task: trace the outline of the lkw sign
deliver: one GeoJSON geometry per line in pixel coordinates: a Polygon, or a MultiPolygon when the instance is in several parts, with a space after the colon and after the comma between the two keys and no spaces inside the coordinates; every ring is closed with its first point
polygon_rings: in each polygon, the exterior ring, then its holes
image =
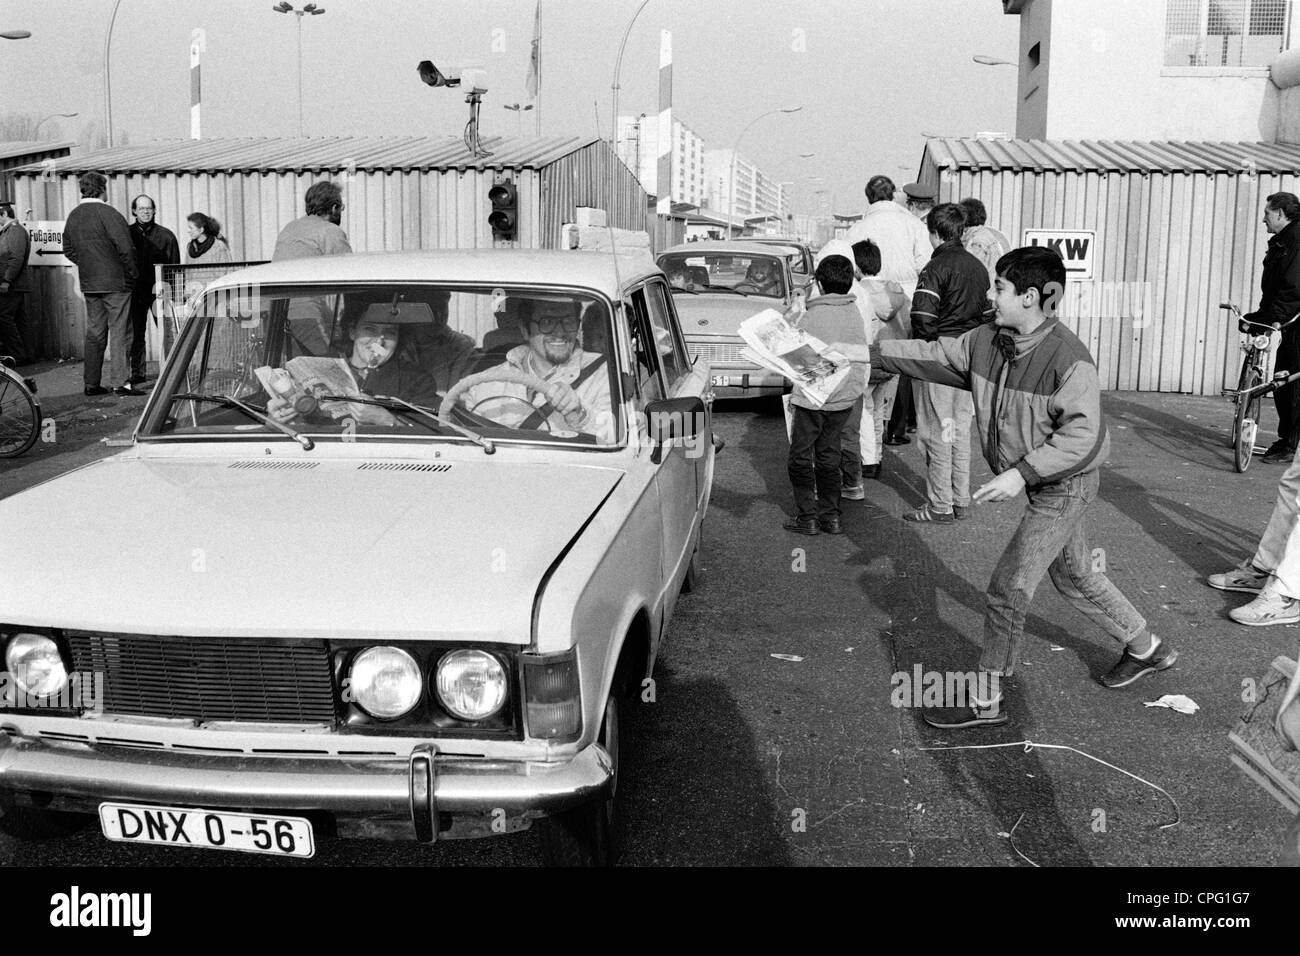
{"type": "Polygon", "coordinates": [[[1068,280],[1091,280],[1094,276],[1094,264],[1096,248],[1096,231],[1037,229],[1025,229],[1024,234],[1023,245],[1032,246],[1047,246],[1060,254],[1065,262],[1068,280]]]}

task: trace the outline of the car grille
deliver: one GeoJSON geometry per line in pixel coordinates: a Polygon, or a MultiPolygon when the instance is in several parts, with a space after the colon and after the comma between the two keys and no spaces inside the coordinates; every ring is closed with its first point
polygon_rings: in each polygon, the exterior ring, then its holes
{"type": "Polygon", "coordinates": [[[743,344],[721,343],[698,343],[690,345],[694,355],[699,356],[714,364],[718,363],[737,364],[753,367],[752,363],[740,355],[743,344]]]}
{"type": "Polygon", "coordinates": [[[75,671],[103,673],[103,712],[212,721],[335,723],[336,717],[329,653],[325,642],[280,642],[71,632],[67,636],[75,671]]]}

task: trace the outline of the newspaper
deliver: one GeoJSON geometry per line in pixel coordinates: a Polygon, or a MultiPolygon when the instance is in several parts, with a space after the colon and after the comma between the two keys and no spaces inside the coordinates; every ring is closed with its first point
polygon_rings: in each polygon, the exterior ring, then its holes
{"type": "MultiPolygon", "coordinates": [[[[363,392],[358,388],[345,360],[341,358],[299,356],[288,361],[284,367],[301,390],[317,399],[324,395],[345,395],[351,397],[365,397],[363,392]]],[[[376,406],[338,401],[320,401],[319,408],[337,420],[350,417],[359,424],[394,425],[398,420],[386,409],[376,406]]],[[[261,367],[253,370],[269,395],[277,395],[271,383],[274,370],[270,367],[261,367]]]]}
{"type": "Polygon", "coordinates": [[[830,348],[820,340],[789,324],[781,313],[773,309],[766,309],[741,323],[738,332],[748,346],[741,350],[742,357],[791,380],[816,407],[821,407],[835,391],[849,373],[851,364],[846,356],[830,348]]]}

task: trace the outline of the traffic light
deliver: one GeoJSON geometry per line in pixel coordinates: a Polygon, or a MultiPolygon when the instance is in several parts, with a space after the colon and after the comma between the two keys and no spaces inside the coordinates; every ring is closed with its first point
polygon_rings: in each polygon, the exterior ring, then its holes
{"type": "Polygon", "coordinates": [[[498,183],[489,190],[488,197],[492,204],[492,210],[488,220],[495,239],[514,239],[517,228],[517,192],[514,183],[506,181],[498,183]]]}

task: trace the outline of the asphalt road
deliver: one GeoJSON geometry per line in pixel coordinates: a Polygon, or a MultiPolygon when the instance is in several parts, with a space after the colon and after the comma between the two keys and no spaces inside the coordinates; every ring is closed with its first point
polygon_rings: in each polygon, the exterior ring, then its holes
{"type": "MultiPolygon", "coordinates": [[[[1256,463],[1245,476],[1233,473],[1226,444],[1230,408],[1223,400],[1113,392],[1104,398],[1114,445],[1089,528],[1114,580],[1182,656],[1176,668],[1118,692],[1094,682],[1118,658],[1117,648],[1044,584],[1029,616],[1022,668],[1009,689],[1011,723],[998,729],[942,735],[921,724],[918,709],[892,706],[895,672],[972,669],[977,658],[984,589],[992,565],[1019,517],[1021,501],[978,507],[965,524],[921,527],[898,520],[903,509],[921,499],[921,457],[916,445],[888,450],[884,480],[869,483],[868,501],[846,504],[846,536],[807,539],[788,534],[779,526],[790,504],[782,421],[776,406],[741,404],[721,407],[715,425],[728,444],[720,458],[706,532],[703,587],[681,600],[656,677],[656,699],[625,718],[633,733],[623,757],[628,829],[624,862],[633,865],[904,865],[1091,866],[1272,865],[1290,816],[1230,764],[1226,734],[1241,713],[1243,681],[1261,678],[1273,656],[1296,654],[1298,627],[1245,629],[1228,621],[1225,611],[1246,599],[1205,588],[1204,576],[1235,564],[1252,547],[1272,504],[1280,468],[1256,463]],[[921,748],[1025,741],[1078,748],[1161,787],[1169,796],[1069,750],[1014,746],[970,751],[921,748]],[[1165,694],[1186,694],[1201,706],[1194,716],[1143,704],[1165,694]]],[[[157,849],[108,843],[93,826],[60,843],[0,844],[0,862],[23,865],[530,865],[539,862],[531,833],[428,847],[321,840],[315,860],[300,862],[204,850],[157,849]]],[[[130,400],[109,399],[90,411],[70,399],[62,441],[19,463],[0,463],[0,496],[110,451],[98,439],[130,427],[130,400]]],[[[990,476],[977,460],[976,485],[990,476]]]]}

